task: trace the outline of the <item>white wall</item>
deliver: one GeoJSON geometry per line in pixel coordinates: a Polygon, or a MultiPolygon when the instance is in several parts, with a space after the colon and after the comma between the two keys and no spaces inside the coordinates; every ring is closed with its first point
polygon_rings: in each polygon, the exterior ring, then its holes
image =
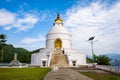
{"type": "Polygon", "coordinates": [[[54,43],[57,38],[60,38],[62,41],[62,48],[71,48],[72,46],[71,40],[70,39],[70,35],[68,34],[64,34],[61,33],[57,34],[51,34],[47,35],[46,42],[46,48],[54,48],[54,43]]]}

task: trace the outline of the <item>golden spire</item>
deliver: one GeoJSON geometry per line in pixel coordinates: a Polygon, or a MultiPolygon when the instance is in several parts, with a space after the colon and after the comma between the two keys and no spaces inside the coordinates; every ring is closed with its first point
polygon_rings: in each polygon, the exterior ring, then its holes
{"type": "Polygon", "coordinates": [[[55,23],[62,23],[62,19],[60,18],[60,14],[58,12],[57,17],[55,20],[55,23]]]}

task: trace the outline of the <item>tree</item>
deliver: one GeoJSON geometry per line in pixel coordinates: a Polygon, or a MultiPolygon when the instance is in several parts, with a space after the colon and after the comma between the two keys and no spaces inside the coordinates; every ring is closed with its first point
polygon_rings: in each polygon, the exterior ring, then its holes
{"type": "Polygon", "coordinates": [[[3,64],[3,57],[4,53],[3,48],[6,43],[5,44],[6,40],[6,35],[2,34],[0,34],[0,41],[1,53],[2,53],[1,56],[1,61],[3,64]]]}
{"type": "Polygon", "coordinates": [[[95,63],[96,63],[98,59],[97,60],[98,56],[94,53],[93,55],[93,59],[95,63]]]}
{"type": "MultiPolygon", "coordinates": [[[[17,53],[17,59],[22,63],[30,63],[31,58],[31,54],[33,53],[31,53],[27,50],[23,48],[17,48],[15,47],[11,44],[6,44],[4,47],[4,58],[3,62],[8,63],[14,59],[14,53],[17,53]]],[[[2,55],[1,51],[0,49],[0,55],[1,53],[2,55]]],[[[1,58],[1,55],[0,56],[1,58]]]]}
{"type": "Polygon", "coordinates": [[[97,57],[94,53],[92,58],[87,57],[87,62],[90,63],[94,63],[92,62],[96,63],[97,61],[97,57]]]}
{"type": "Polygon", "coordinates": [[[91,58],[87,57],[87,63],[92,63],[93,61],[91,58]]]}
{"type": "Polygon", "coordinates": [[[97,61],[96,62],[100,65],[110,65],[110,61],[111,59],[105,55],[100,55],[98,56],[97,57],[97,61]]]}
{"type": "Polygon", "coordinates": [[[30,63],[31,55],[31,53],[27,50],[23,48],[15,48],[15,52],[18,53],[18,60],[21,62],[26,63],[30,63]]]}
{"type": "Polygon", "coordinates": [[[111,59],[105,55],[98,55],[98,56],[94,54],[93,57],[93,59],[91,59],[87,57],[87,61],[88,63],[92,63],[93,61],[94,58],[94,63],[96,63],[100,65],[110,65],[110,63],[111,59]]]}

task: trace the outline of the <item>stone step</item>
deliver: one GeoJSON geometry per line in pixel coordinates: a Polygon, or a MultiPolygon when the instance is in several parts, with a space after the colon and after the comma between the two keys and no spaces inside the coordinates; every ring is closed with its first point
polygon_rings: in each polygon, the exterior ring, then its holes
{"type": "Polygon", "coordinates": [[[51,57],[50,66],[55,66],[68,67],[68,61],[66,55],[61,52],[63,51],[59,50],[59,51],[56,50],[52,53],[51,57]]]}

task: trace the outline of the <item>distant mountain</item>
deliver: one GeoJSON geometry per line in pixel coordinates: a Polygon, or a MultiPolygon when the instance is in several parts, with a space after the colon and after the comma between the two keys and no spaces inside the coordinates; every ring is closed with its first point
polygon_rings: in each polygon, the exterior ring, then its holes
{"type": "MultiPolygon", "coordinates": [[[[120,54],[118,53],[108,53],[106,54],[102,54],[100,55],[105,55],[109,57],[111,59],[111,63],[110,61],[111,65],[116,66],[120,66],[120,54]]],[[[92,59],[92,56],[88,55],[86,56],[91,59],[92,59]]]]}
{"type": "Polygon", "coordinates": [[[116,53],[111,53],[109,54],[104,54],[107,56],[111,59],[111,65],[118,66],[120,66],[120,54],[116,53]]]}
{"type": "Polygon", "coordinates": [[[107,55],[109,58],[114,59],[120,59],[120,54],[116,53],[112,53],[108,54],[104,54],[107,55]]]}

